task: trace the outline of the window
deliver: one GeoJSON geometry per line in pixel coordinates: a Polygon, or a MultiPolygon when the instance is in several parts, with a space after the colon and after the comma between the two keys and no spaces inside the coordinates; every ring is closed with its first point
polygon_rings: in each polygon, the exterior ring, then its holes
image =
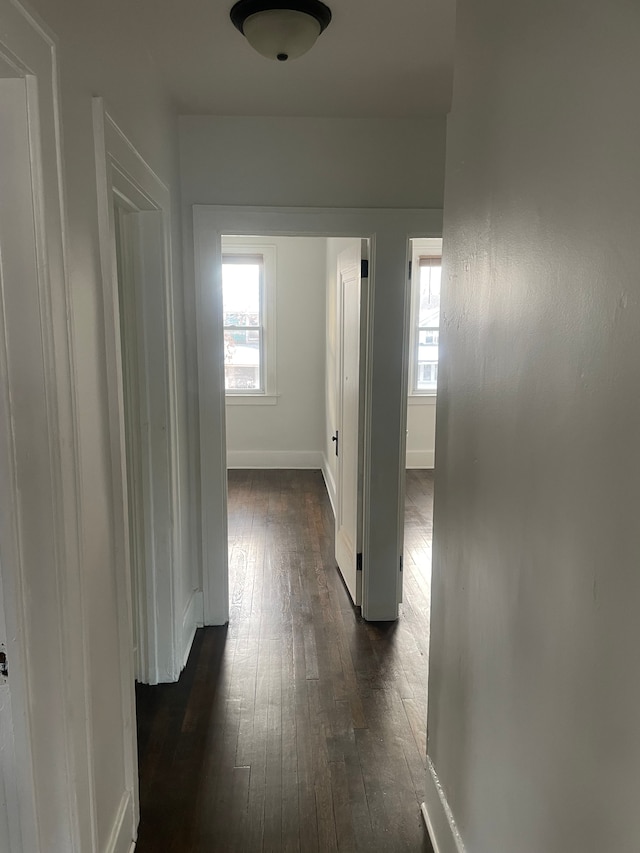
{"type": "Polygon", "coordinates": [[[225,387],[227,393],[265,393],[263,344],[264,340],[264,261],[261,255],[236,255],[224,254],[222,265],[223,311],[224,319],[224,353],[225,387]]]}
{"type": "Polygon", "coordinates": [[[225,236],[221,237],[222,259],[222,285],[225,387],[227,405],[277,405],[276,378],[276,247],[269,238],[252,236],[225,236]]]}
{"type": "Polygon", "coordinates": [[[415,395],[425,395],[434,394],[437,388],[441,270],[441,256],[418,256],[414,253],[412,282],[413,310],[412,314],[414,318],[412,340],[411,375],[411,393],[415,395]]]}

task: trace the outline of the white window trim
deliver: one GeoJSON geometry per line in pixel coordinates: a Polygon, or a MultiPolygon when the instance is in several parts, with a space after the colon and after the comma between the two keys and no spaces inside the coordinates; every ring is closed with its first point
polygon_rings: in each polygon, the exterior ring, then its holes
{"type": "Polygon", "coordinates": [[[433,391],[426,391],[424,392],[416,392],[408,396],[408,405],[411,406],[436,405],[437,392],[433,391]]]}
{"type": "Polygon", "coordinates": [[[278,400],[279,395],[267,395],[259,391],[251,393],[228,392],[228,390],[225,394],[225,405],[253,406],[270,405],[276,405],[278,400]]]}
{"type": "Polygon", "coordinates": [[[276,405],[278,400],[276,371],[277,355],[276,322],[276,291],[277,283],[276,270],[277,252],[275,244],[253,236],[225,236],[221,238],[222,255],[261,255],[263,259],[263,336],[262,349],[264,386],[263,390],[238,392],[226,390],[225,395],[225,405],[276,405]]]}
{"type": "Polygon", "coordinates": [[[423,405],[434,404],[437,394],[437,390],[427,390],[421,391],[416,389],[416,382],[417,360],[416,361],[419,306],[419,280],[420,258],[430,257],[437,258],[442,256],[442,238],[418,238],[412,240],[411,287],[410,351],[409,356],[409,384],[408,405],[423,405]]]}

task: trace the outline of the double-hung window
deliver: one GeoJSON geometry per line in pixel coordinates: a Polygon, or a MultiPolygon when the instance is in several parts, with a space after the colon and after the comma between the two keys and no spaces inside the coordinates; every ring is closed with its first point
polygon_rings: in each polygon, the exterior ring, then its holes
{"type": "Polygon", "coordinates": [[[419,392],[435,392],[437,387],[440,300],[441,264],[441,258],[420,258],[419,265],[419,293],[417,339],[416,370],[414,391],[419,392]]]}
{"type": "Polygon", "coordinates": [[[264,263],[262,255],[224,254],[222,261],[222,285],[223,293],[225,389],[227,393],[239,393],[244,394],[265,393],[264,356],[264,263]]]}
{"type": "Polygon", "coordinates": [[[275,405],[277,401],[276,380],[276,248],[272,241],[254,237],[222,236],[222,284],[225,389],[227,405],[275,405]]]}
{"type": "Polygon", "coordinates": [[[413,315],[410,394],[415,395],[434,395],[437,389],[440,310],[441,256],[430,253],[426,255],[415,253],[412,265],[412,279],[413,315]]]}

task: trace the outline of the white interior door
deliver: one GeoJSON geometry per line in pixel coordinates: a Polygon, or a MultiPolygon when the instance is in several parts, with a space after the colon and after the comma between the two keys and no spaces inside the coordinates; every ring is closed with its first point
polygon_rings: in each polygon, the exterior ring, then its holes
{"type": "Polygon", "coordinates": [[[41,319],[37,293],[38,278],[26,84],[24,79],[0,79],[0,648],[0,851],[20,853],[25,849],[35,850],[30,807],[34,801],[27,755],[30,745],[30,711],[26,697],[26,648],[23,589],[36,584],[34,566],[41,530],[47,530],[47,523],[38,496],[47,494],[37,481],[42,458],[35,435],[42,435],[42,411],[34,401],[44,399],[44,382],[36,342],[41,345],[40,325],[41,319]],[[9,667],[10,681],[3,667],[9,667]]]}
{"type": "Polygon", "coordinates": [[[0,570],[0,850],[10,852],[22,850],[21,832],[18,818],[19,812],[17,798],[16,781],[17,775],[16,768],[11,700],[8,682],[5,674],[7,643],[7,636],[4,611],[5,600],[2,588],[2,574],[0,570]]]}
{"type": "Polygon", "coordinates": [[[338,430],[334,439],[337,458],[337,496],[335,542],[337,563],[355,605],[360,605],[362,600],[362,508],[363,432],[360,428],[362,416],[362,386],[361,375],[364,364],[363,350],[364,340],[362,325],[364,315],[363,302],[366,297],[366,279],[362,278],[363,262],[366,257],[367,240],[359,240],[339,255],[337,276],[338,290],[338,430]]]}

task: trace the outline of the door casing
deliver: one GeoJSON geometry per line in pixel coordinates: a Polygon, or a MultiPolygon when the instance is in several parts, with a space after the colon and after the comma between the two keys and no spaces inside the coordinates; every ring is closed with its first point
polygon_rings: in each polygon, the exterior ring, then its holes
{"type": "Polygon", "coordinates": [[[370,295],[366,327],[368,355],[365,379],[363,533],[363,571],[362,614],[367,620],[396,620],[400,593],[400,558],[402,553],[404,496],[401,492],[401,467],[405,466],[406,420],[407,323],[409,238],[442,235],[442,211],[425,209],[275,208],[234,206],[194,205],[193,214],[195,265],[195,289],[199,406],[200,533],[202,546],[202,578],[205,624],[225,624],[229,618],[228,583],[226,441],[222,322],[221,239],[224,234],[279,236],[303,236],[368,238],[371,252],[369,285],[370,295]]]}
{"type": "Polygon", "coordinates": [[[54,36],[17,0],[0,0],[0,73],[8,84],[20,84],[28,121],[21,153],[28,174],[18,195],[20,205],[31,204],[30,222],[10,242],[32,253],[33,266],[21,274],[15,266],[0,276],[0,418],[2,425],[0,515],[0,539],[3,605],[7,624],[10,692],[13,715],[12,741],[20,806],[12,842],[32,852],[63,850],[73,853],[91,849],[95,835],[92,811],[93,785],[89,753],[89,694],[85,677],[87,633],[83,617],[84,589],[80,555],[82,550],[78,436],[76,423],[75,374],[70,319],[72,312],[66,269],[64,202],[58,80],[58,47],[54,36]]]}

